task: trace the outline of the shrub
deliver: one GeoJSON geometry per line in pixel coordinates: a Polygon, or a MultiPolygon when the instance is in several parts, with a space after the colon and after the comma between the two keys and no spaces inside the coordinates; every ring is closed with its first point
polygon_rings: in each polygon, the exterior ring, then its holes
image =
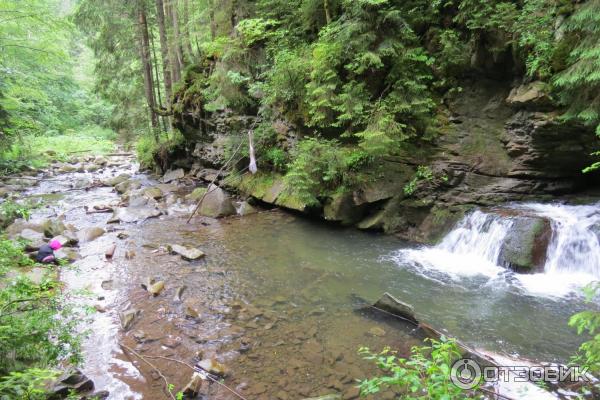
{"type": "Polygon", "coordinates": [[[450,378],[452,364],[462,357],[455,340],[442,337],[440,341],[427,339],[432,345],[411,348],[411,356],[407,359],[398,357],[396,353],[387,348],[378,353],[373,353],[367,348],[362,348],[358,351],[368,360],[372,360],[385,375],[364,380],[360,382],[361,395],[377,394],[382,388],[389,388],[398,390],[403,394],[398,398],[409,399],[432,400],[449,400],[470,398],[469,393],[453,384],[450,378]]]}
{"type": "MultiPolygon", "coordinates": [[[[580,346],[578,354],[573,357],[573,363],[587,367],[592,374],[596,374],[600,373],[600,312],[592,310],[588,310],[575,314],[570,318],[569,325],[576,328],[578,334],[587,333],[593,337],[580,346]]],[[[587,301],[591,302],[596,295],[600,292],[600,283],[597,282],[588,286],[585,291],[587,301]]]]}
{"type": "Polygon", "coordinates": [[[315,205],[319,203],[319,197],[325,196],[339,190],[350,189],[361,183],[363,177],[355,171],[358,164],[363,163],[367,160],[363,153],[347,148],[342,147],[337,141],[318,138],[307,138],[300,141],[292,153],[292,160],[288,165],[288,172],[285,177],[289,186],[300,199],[308,205],[315,205]]]}

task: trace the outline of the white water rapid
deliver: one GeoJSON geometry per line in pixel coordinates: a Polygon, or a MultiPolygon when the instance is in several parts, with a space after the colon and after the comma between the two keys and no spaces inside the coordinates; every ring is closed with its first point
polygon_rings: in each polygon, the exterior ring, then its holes
{"type": "Polygon", "coordinates": [[[600,280],[600,204],[575,206],[571,205],[526,203],[508,206],[513,211],[546,218],[551,221],[552,233],[546,254],[543,272],[534,274],[512,274],[500,264],[500,253],[505,239],[509,237],[514,220],[510,213],[486,212],[477,210],[465,216],[438,246],[399,250],[391,257],[401,266],[415,268],[432,278],[441,273],[454,280],[459,280],[465,277],[475,277],[482,276],[488,279],[508,279],[530,292],[543,295],[560,296],[579,291],[584,285],[595,280],[600,280]]]}

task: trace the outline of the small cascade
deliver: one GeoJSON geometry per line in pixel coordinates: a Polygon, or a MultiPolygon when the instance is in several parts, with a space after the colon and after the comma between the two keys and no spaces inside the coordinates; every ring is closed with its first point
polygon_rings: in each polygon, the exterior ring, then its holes
{"type": "Polygon", "coordinates": [[[475,257],[479,257],[491,263],[497,264],[503,242],[509,231],[512,224],[511,220],[507,218],[502,218],[497,215],[476,210],[468,215],[458,224],[456,228],[449,233],[437,247],[437,248],[454,254],[475,257]]]}
{"type": "Polygon", "coordinates": [[[492,279],[507,273],[502,261],[503,245],[515,234],[516,226],[512,231],[516,218],[531,217],[540,217],[549,221],[552,230],[546,251],[546,257],[541,274],[514,274],[523,287],[533,292],[545,292],[555,295],[564,295],[594,280],[600,280],[600,204],[578,206],[555,204],[528,203],[508,206],[503,212],[477,210],[465,216],[447,236],[437,246],[414,249],[404,249],[396,252],[392,258],[401,266],[410,266],[421,270],[441,272],[454,279],[466,276],[484,275],[492,279]]]}
{"type": "Polygon", "coordinates": [[[523,208],[533,211],[537,215],[549,218],[552,224],[553,236],[547,251],[547,257],[544,269],[545,273],[585,273],[600,279],[600,204],[594,205],[573,206],[552,204],[524,204],[523,208]]]}

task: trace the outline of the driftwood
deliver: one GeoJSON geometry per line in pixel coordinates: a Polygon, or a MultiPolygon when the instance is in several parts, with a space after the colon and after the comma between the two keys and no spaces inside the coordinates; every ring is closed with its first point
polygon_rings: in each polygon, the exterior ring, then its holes
{"type": "Polygon", "coordinates": [[[105,156],[111,157],[128,156],[133,156],[133,153],[108,153],[110,154],[105,154],[105,156]]]}

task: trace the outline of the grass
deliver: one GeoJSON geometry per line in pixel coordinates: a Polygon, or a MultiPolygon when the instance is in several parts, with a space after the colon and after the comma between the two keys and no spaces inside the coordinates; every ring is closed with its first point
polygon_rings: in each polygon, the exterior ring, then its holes
{"type": "Polygon", "coordinates": [[[53,161],[67,161],[72,157],[90,154],[98,155],[113,151],[116,135],[114,131],[96,126],[83,128],[80,132],[53,136],[25,136],[0,155],[0,174],[12,173],[27,167],[43,168],[53,161]]]}

